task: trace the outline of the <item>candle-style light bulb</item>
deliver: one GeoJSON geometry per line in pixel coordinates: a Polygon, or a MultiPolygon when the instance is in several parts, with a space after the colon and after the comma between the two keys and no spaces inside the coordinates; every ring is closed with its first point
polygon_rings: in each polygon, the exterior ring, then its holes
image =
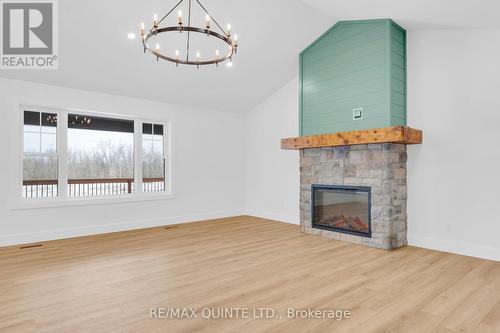
{"type": "Polygon", "coordinates": [[[210,29],[210,19],[211,19],[209,14],[206,14],[205,18],[206,24],[206,28],[207,30],[210,29]]]}
{"type": "MultiPolygon", "coordinates": [[[[160,46],[157,42],[156,47],[156,52],[159,52],[160,46]]],[[[159,61],[159,56],[157,55],[156,54],[157,62],[159,61]]]]}
{"type": "Polygon", "coordinates": [[[145,24],[146,23],[142,22],[140,27],[141,31],[141,36],[144,36],[145,34],[145,24]]]}
{"type": "Polygon", "coordinates": [[[158,15],[156,14],[154,14],[153,21],[153,26],[156,28],[157,27],[158,15]]]}
{"type": "Polygon", "coordinates": [[[219,52],[218,48],[215,52],[215,53],[218,59],[220,53],[219,52]]]}
{"type": "Polygon", "coordinates": [[[180,56],[179,50],[176,50],[175,53],[177,59],[179,59],[179,54],[180,56]]]}
{"type": "Polygon", "coordinates": [[[237,53],[238,43],[238,38],[237,34],[234,34],[233,41],[234,49],[235,53],[237,53]]]}
{"type": "Polygon", "coordinates": [[[183,17],[182,10],[179,10],[178,13],[178,23],[181,27],[183,23],[182,20],[183,17]]]}
{"type": "Polygon", "coordinates": [[[199,61],[200,56],[200,52],[197,52],[196,55],[196,56],[199,61]]]}
{"type": "Polygon", "coordinates": [[[231,24],[227,24],[227,33],[229,37],[231,34],[231,24]]]}

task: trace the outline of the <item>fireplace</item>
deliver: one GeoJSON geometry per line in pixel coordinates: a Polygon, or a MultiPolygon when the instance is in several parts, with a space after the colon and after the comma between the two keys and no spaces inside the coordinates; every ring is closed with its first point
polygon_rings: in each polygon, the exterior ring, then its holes
{"type": "Polygon", "coordinates": [[[307,233],[338,240],[389,250],[404,246],[407,242],[407,226],[406,205],[407,195],[406,172],[406,144],[368,144],[358,145],[302,149],[300,155],[300,208],[301,230],[307,233]]]}
{"type": "Polygon", "coordinates": [[[311,219],[313,228],[328,230],[337,232],[366,237],[371,237],[371,188],[366,186],[324,185],[313,184],[311,187],[311,219]]]}

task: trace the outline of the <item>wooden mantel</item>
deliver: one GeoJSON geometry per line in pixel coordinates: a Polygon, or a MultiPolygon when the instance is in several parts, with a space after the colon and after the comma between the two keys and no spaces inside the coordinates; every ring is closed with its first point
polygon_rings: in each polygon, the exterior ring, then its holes
{"type": "Polygon", "coordinates": [[[346,132],[341,132],[330,134],[325,134],[281,139],[281,148],[287,150],[296,150],[308,148],[314,148],[340,146],[365,144],[382,143],[415,144],[421,144],[423,135],[421,130],[403,126],[390,127],[346,132]]]}

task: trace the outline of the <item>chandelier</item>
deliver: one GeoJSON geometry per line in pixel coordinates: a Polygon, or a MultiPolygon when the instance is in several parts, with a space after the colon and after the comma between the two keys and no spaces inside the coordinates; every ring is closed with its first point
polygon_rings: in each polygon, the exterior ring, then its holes
{"type": "Polygon", "coordinates": [[[218,65],[228,60],[227,65],[231,67],[233,56],[237,53],[238,45],[237,35],[231,33],[231,27],[229,23],[225,31],[217,21],[198,0],[195,0],[205,15],[204,27],[197,27],[191,23],[192,15],[192,0],[188,0],[188,14],[186,23],[184,20],[182,10],[178,10],[177,25],[169,26],[159,26],[186,0],[180,0],[172,9],[159,19],[157,15],[154,15],[152,27],[146,32],[144,23],[141,24],[141,34],[144,53],[149,52],[155,56],[157,60],[162,59],[175,63],[177,67],[179,64],[188,65],[193,65],[199,67],[203,65],[218,65]],[[199,50],[195,54],[194,58],[190,52],[191,42],[191,34],[203,34],[215,41],[217,39],[223,41],[227,46],[227,51],[215,49],[213,55],[207,59],[202,59],[199,50]],[[174,33],[174,32],[186,34],[186,46],[185,53],[177,49],[171,54],[160,51],[160,46],[157,42],[153,48],[150,44],[160,34],[174,33]]]}

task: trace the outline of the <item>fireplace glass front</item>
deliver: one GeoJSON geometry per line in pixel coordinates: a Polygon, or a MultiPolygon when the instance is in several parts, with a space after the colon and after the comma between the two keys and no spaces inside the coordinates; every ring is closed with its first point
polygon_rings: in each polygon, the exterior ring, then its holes
{"type": "Polygon", "coordinates": [[[315,185],[312,185],[312,205],[311,209],[312,217],[312,227],[316,228],[357,235],[367,237],[371,237],[371,218],[370,214],[371,208],[371,192],[370,187],[360,186],[315,185]]]}

